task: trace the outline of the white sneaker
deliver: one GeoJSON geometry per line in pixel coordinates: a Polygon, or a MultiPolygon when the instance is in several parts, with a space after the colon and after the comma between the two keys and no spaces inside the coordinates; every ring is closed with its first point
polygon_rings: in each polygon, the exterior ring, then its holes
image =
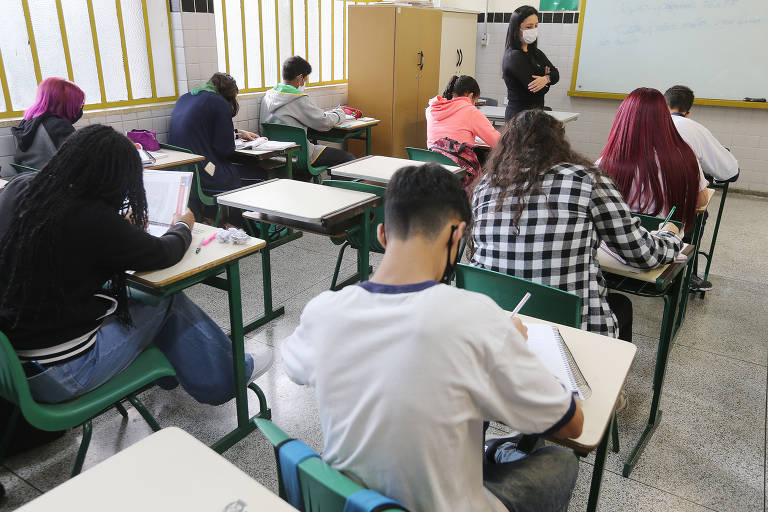
{"type": "Polygon", "coordinates": [[[253,360],[254,366],[253,370],[246,383],[249,384],[268,371],[272,365],[273,359],[273,350],[268,347],[264,347],[255,352],[249,352],[245,355],[250,355],[253,360]]]}

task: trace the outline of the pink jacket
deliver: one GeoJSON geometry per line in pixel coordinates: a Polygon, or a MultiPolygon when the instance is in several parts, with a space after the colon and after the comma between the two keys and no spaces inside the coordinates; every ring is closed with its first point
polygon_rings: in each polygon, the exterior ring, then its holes
{"type": "Polygon", "coordinates": [[[427,145],[428,149],[437,140],[447,137],[461,143],[475,145],[475,136],[478,136],[490,146],[495,146],[499,140],[501,135],[492,125],[486,117],[471,103],[468,97],[459,97],[449,100],[438,95],[429,101],[429,106],[426,110],[427,130],[427,145]]]}

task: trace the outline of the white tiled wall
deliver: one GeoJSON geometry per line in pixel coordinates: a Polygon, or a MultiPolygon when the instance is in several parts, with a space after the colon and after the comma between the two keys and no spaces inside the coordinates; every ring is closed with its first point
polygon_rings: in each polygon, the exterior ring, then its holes
{"type": "MultiPolygon", "coordinates": [[[[575,149],[594,159],[602,149],[607,139],[619,101],[587,98],[573,98],[566,95],[570,85],[577,33],[577,24],[543,23],[539,25],[540,39],[539,46],[560,71],[560,82],[552,87],[546,98],[546,105],[554,109],[581,113],[579,119],[566,125],[568,136],[575,149]]],[[[691,116],[709,128],[722,144],[730,148],[740,163],[741,175],[734,188],[768,193],[768,110],[709,107],[695,105],[691,116]]],[[[502,23],[488,23],[489,43],[485,48],[480,43],[484,25],[478,27],[477,65],[476,72],[482,96],[496,98],[501,106],[507,92],[501,77],[501,66],[507,25],[502,23]]]]}

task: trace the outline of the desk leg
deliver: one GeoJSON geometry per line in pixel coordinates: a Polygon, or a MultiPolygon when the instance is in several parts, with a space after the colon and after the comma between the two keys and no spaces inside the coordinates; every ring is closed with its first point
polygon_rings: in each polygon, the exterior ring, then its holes
{"type": "Polygon", "coordinates": [[[686,271],[682,271],[670,288],[669,293],[665,294],[663,298],[665,304],[654,372],[652,403],[648,423],[645,429],[624,466],[623,471],[623,477],[629,477],[661,419],[662,412],[659,408],[667,363],[675,328],[677,307],[681,299],[680,294],[688,291],[683,289],[686,271]]]}
{"type": "MultiPolygon", "coordinates": [[[[244,326],[244,332],[247,333],[259,327],[284,314],[285,312],[284,305],[273,311],[272,281],[271,278],[271,260],[270,251],[272,244],[268,243],[261,251],[262,259],[263,304],[264,306],[264,314],[258,318],[244,326]]],[[[260,233],[268,233],[269,224],[259,224],[260,233]]],[[[300,238],[301,234],[300,235],[290,239],[300,238]]]]}
{"type": "Polygon", "coordinates": [[[237,261],[227,267],[227,279],[229,283],[228,297],[234,372],[234,376],[236,384],[235,395],[237,410],[238,428],[248,423],[248,406],[245,382],[246,382],[244,358],[244,333],[242,311],[242,302],[239,266],[237,261]]]}
{"type": "Polygon", "coordinates": [[[365,143],[366,151],[366,156],[371,155],[371,135],[372,127],[368,125],[365,129],[366,137],[365,143]]]}
{"type": "Polygon", "coordinates": [[[611,435],[616,419],[615,413],[607,427],[603,437],[597,449],[592,476],[587,507],[587,512],[595,512],[597,509],[602,482],[607,451],[608,440],[611,435]]]}
{"type": "Polygon", "coordinates": [[[286,179],[293,179],[292,167],[293,161],[293,157],[294,151],[286,151],[285,155],[286,161],[286,179]]]}
{"type": "Polygon", "coordinates": [[[361,283],[369,279],[369,263],[370,247],[372,224],[370,221],[371,209],[367,208],[363,213],[362,220],[362,242],[360,250],[358,252],[358,272],[361,283]]]}
{"type": "Polygon", "coordinates": [[[707,280],[709,275],[710,268],[715,248],[718,233],[725,202],[727,196],[729,183],[725,183],[723,187],[720,189],[722,193],[717,217],[712,236],[709,252],[707,253],[703,253],[707,259],[707,263],[703,277],[703,279],[707,280]]]}

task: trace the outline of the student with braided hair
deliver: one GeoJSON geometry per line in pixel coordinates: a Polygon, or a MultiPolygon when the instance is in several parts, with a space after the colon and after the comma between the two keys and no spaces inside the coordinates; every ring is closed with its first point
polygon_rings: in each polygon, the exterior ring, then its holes
{"type": "MultiPolygon", "coordinates": [[[[23,365],[34,398],[50,404],[69,400],[95,389],[128,366],[151,343],[163,352],[177,372],[177,380],[191,396],[202,403],[221,404],[234,397],[231,341],[214,321],[181,292],[164,299],[154,307],[126,298],[125,270],[147,271],[168,267],[180,261],[190,244],[194,217],[189,210],[176,218],[173,226],[160,238],[146,233],[147,207],[140,156],[131,142],[109,126],[93,125],[73,133],[39,173],[26,173],[13,178],[0,194],[0,322],[0,329],[9,339],[23,365]]],[[[253,380],[270,368],[271,356],[246,355],[246,370],[253,380]]]]}
{"type": "Polygon", "coordinates": [[[459,76],[454,75],[447,85],[442,96],[436,96],[429,101],[429,106],[426,110],[427,130],[427,149],[446,155],[467,171],[464,180],[464,187],[468,186],[479,174],[483,158],[479,158],[476,148],[476,136],[492,147],[497,144],[501,136],[486,117],[475,106],[475,101],[480,97],[480,87],[473,77],[465,75],[459,76]]]}

